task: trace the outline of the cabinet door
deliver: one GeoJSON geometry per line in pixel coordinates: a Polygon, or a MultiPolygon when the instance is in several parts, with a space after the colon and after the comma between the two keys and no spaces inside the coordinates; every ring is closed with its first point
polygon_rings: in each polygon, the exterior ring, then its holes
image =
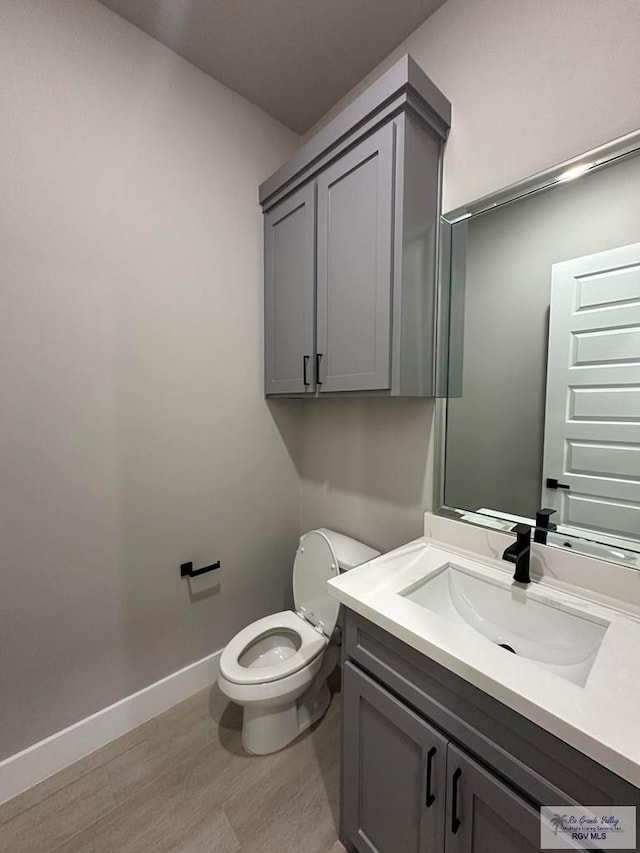
{"type": "Polygon", "coordinates": [[[398,700],[347,662],[344,667],[343,777],[342,781],[344,828],[347,838],[362,853],[443,853],[445,776],[447,740],[398,700]]]}
{"type": "Polygon", "coordinates": [[[446,838],[445,853],[538,853],[540,846],[539,811],[532,806],[514,791],[456,747],[449,743],[447,758],[446,838]]]}
{"type": "Polygon", "coordinates": [[[391,314],[394,164],[394,125],[389,124],[370,136],[322,173],[318,179],[318,287],[317,312],[318,385],[320,391],[330,392],[386,389],[390,387],[390,330],[391,314]]]}
{"type": "Polygon", "coordinates": [[[315,186],[311,184],[303,187],[266,213],[264,219],[265,295],[265,394],[286,394],[314,393],[315,236],[315,186]]]}

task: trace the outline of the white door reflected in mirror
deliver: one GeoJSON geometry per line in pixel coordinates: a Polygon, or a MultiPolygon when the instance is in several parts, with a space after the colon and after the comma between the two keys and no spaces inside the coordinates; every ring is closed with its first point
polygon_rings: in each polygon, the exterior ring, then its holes
{"type": "Polygon", "coordinates": [[[600,540],[618,548],[627,544],[622,538],[640,540],[640,242],[555,264],[552,268],[544,452],[541,503],[558,511],[553,520],[580,535],[596,533],[600,540]]]}

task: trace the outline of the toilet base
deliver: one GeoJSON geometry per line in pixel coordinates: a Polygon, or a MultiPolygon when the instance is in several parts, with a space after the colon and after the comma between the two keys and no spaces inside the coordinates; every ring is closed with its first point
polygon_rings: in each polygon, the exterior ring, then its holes
{"type": "Polygon", "coordinates": [[[324,716],[331,702],[331,694],[325,679],[319,687],[313,688],[296,701],[274,707],[268,707],[258,704],[245,706],[242,730],[242,745],[247,752],[256,755],[266,755],[282,749],[324,716]]]}
{"type": "Polygon", "coordinates": [[[331,702],[331,693],[325,680],[320,689],[303,697],[298,708],[299,735],[322,718],[327,711],[331,702]]]}
{"type": "Polygon", "coordinates": [[[298,725],[297,710],[296,701],[277,707],[265,707],[258,704],[244,706],[242,730],[242,746],[248,753],[256,755],[266,755],[281,749],[291,741],[297,734],[298,725]]]}

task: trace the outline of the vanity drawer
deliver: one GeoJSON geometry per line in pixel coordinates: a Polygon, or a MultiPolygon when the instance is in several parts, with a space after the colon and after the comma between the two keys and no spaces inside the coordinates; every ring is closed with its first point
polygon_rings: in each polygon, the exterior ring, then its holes
{"type": "Polygon", "coordinates": [[[346,610],[344,617],[344,656],[356,664],[500,775],[536,804],[611,804],[640,806],[640,790],[474,686],[352,611],[346,610]]]}

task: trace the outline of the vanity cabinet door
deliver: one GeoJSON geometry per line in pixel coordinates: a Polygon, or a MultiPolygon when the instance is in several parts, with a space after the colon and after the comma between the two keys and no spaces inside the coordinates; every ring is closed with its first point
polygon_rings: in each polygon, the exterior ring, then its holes
{"type": "Polygon", "coordinates": [[[394,125],[390,122],[340,158],[318,176],[318,275],[317,316],[318,383],[320,392],[339,392],[388,389],[391,383],[390,369],[394,168],[394,125]]]}
{"type": "Polygon", "coordinates": [[[265,394],[305,394],[314,392],[315,253],[315,186],[309,183],[264,214],[265,300],[265,394]]]}
{"type": "Polygon", "coordinates": [[[344,829],[347,839],[361,853],[442,853],[444,845],[445,779],[447,740],[406,706],[346,661],[344,667],[343,778],[342,782],[344,829]]]}
{"type": "Polygon", "coordinates": [[[540,846],[539,812],[513,790],[455,746],[449,744],[447,758],[446,834],[445,853],[538,853],[540,846]]]}

